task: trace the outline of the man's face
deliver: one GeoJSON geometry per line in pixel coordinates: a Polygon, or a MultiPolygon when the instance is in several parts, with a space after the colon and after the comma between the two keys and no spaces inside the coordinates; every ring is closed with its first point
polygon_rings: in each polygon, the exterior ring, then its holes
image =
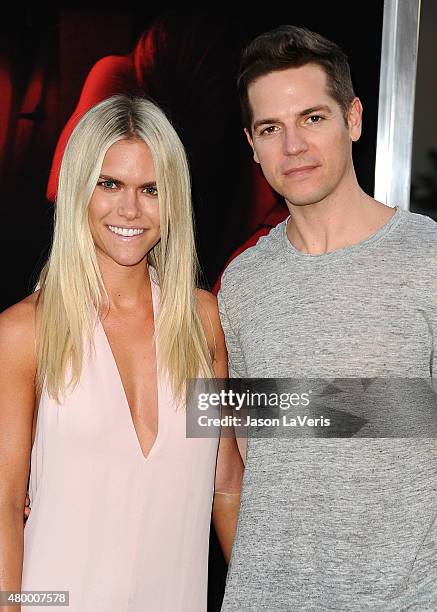
{"type": "Polygon", "coordinates": [[[253,147],[255,161],[259,163],[269,184],[291,204],[298,206],[320,202],[346,185],[349,177],[354,175],[352,162],[351,143],[360,137],[362,106],[356,97],[351,104],[346,122],[340,106],[327,92],[327,78],[323,69],[315,64],[308,64],[301,67],[272,72],[259,78],[249,86],[248,94],[253,116],[251,129],[252,134],[245,130],[249,143],[253,147]]]}

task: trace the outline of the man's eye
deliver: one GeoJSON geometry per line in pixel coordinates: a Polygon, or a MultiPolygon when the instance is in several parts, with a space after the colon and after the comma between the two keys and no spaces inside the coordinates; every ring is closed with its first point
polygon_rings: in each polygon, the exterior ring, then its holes
{"type": "Polygon", "coordinates": [[[268,126],[261,131],[260,135],[268,134],[272,134],[273,133],[277,130],[277,126],[268,126]]]}
{"type": "Polygon", "coordinates": [[[158,191],[156,186],[149,186],[145,188],[144,188],[143,192],[149,194],[147,195],[156,196],[158,195],[158,191]]]}
{"type": "Polygon", "coordinates": [[[115,187],[116,189],[116,184],[114,181],[110,180],[103,180],[98,182],[98,185],[102,186],[104,189],[113,190],[115,187]]]}
{"type": "Polygon", "coordinates": [[[320,123],[323,118],[322,116],[318,115],[312,115],[308,117],[307,122],[311,124],[320,123]]]}

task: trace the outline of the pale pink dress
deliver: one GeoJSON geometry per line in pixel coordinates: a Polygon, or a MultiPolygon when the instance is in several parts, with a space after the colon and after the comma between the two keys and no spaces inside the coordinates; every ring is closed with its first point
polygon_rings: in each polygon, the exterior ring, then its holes
{"type": "MultiPolygon", "coordinates": [[[[158,379],[158,431],[156,440],[146,460],[141,450],[119,373],[101,322],[95,328],[95,353],[87,353],[79,386],[58,406],[43,389],[31,459],[30,497],[32,510],[26,525],[22,590],[69,590],[71,605],[67,609],[71,612],[205,612],[207,604],[208,547],[217,445],[217,439],[187,439],[185,435],[185,408],[177,409],[166,377],[158,379]]],[[[155,271],[151,269],[153,306],[155,314],[160,303],[155,271]]],[[[38,611],[58,608],[39,606],[38,611]]]]}

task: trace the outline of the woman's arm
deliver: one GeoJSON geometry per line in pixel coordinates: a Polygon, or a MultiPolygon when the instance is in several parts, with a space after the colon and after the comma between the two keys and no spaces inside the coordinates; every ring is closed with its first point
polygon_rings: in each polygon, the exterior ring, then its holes
{"type": "MultiPolygon", "coordinates": [[[[243,475],[244,467],[235,437],[221,437],[219,444],[215,480],[215,490],[212,515],[214,527],[226,561],[229,564],[238,519],[240,500],[240,493],[243,475]]],[[[203,291],[198,294],[201,315],[209,345],[214,355],[214,371],[217,378],[227,378],[228,373],[227,366],[227,355],[223,331],[221,325],[218,310],[217,299],[210,293],[203,291]]]]}
{"type": "Polygon", "coordinates": [[[222,438],[219,444],[219,448],[216,471],[214,502],[213,503],[213,524],[227,564],[230,561],[233,543],[237,526],[240,504],[240,494],[244,468],[240,453],[235,438],[222,438]]]}
{"type": "MultiPolygon", "coordinates": [[[[35,403],[34,388],[36,364],[35,345],[35,296],[31,296],[0,314],[0,591],[20,591],[21,587],[23,556],[23,510],[28,481],[34,408],[35,403]]],[[[7,606],[0,606],[0,612],[18,609],[7,606]]]]}

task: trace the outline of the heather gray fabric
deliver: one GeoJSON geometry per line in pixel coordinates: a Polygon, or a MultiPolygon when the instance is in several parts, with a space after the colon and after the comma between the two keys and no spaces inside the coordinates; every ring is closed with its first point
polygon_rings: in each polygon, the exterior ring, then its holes
{"type": "MultiPolygon", "coordinates": [[[[221,612],[331,610],[364,611],[437,610],[437,442],[433,439],[249,439],[239,523],[221,612]]],[[[230,377],[336,377],[373,376],[430,377],[437,367],[434,355],[434,337],[437,332],[437,287],[435,271],[437,250],[437,225],[431,219],[397,209],[393,217],[377,232],[363,242],[325,255],[310,255],[297,252],[285,236],[285,221],[231,263],[223,275],[219,303],[229,354],[230,377]]]]}

